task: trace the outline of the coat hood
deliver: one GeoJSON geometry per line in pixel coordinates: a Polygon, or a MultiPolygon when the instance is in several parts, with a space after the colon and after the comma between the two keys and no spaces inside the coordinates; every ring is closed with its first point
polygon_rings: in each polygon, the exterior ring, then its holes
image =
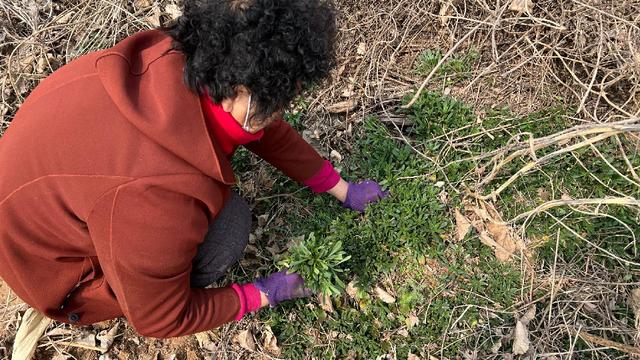
{"type": "Polygon", "coordinates": [[[236,181],[229,162],[219,147],[213,144],[207,130],[198,95],[188,88],[183,80],[185,61],[184,54],[172,48],[172,38],[158,29],[135,34],[103,52],[96,60],[96,67],[101,81],[106,91],[123,116],[141,132],[169,151],[188,162],[203,173],[226,184],[231,184],[236,181]]]}

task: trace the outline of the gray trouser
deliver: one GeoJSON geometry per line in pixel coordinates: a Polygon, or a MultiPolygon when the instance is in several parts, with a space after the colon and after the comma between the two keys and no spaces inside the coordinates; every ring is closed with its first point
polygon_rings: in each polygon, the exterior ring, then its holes
{"type": "Polygon", "coordinates": [[[227,269],[241,258],[248,241],[251,225],[251,214],[247,203],[236,193],[232,191],[223,208],[210,226],[203,242],[199,246],[193,262],[191,277],[191,286],[197,288],[206,287],[222,277],[227,269]]]}

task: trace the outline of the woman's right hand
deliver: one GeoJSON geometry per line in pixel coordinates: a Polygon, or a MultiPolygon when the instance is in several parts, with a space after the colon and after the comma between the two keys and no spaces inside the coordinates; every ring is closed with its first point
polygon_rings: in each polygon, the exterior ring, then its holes
{"type": "Polygon", "coordinates": [[[272,307],[274,307],[283,301],[304,297],[312,296],[312,291],[304,286],[304,281],[301,276],[295,273],[287,273],[286,269],[258,279],[254,283],[255,287],[261,292],[261,296],[262,306],[266,306],[267,302],[272,307]]]}

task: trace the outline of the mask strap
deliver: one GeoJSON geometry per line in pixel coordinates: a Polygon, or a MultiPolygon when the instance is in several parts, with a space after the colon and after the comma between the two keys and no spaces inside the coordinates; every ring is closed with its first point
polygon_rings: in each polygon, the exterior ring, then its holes
{"type": "Polygon", "coordinates": [[[248,125],[249,115],[250,110],[251,106],[251,94],[249,94],[249,98],[247,108],[243,126],[242,127],[245,131],[249,132],[250,129],[248,125]]]}

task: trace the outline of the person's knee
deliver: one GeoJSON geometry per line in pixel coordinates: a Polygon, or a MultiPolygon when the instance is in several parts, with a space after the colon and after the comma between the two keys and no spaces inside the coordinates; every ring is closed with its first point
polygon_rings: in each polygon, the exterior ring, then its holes
{"type": "Polygon", "coordinates": [[[251,228],[251,211],[245,200],[235,193],[232,193],[223,208],[210,226],[204,241],[199,247],[193,262],[192,279],[192,285],[200,285],[205,282],[210,283],[221,277],[228,268],[241,259],[248,241],[251,228]]]}
{"type": "Polygon", "coordinates": [[[247,244],[252,224],[251,211],[248,205],[244,199],[233,191],[226,206],[231,214],[226,214],[225,219],[220,219],[234,225],[232,225],[234,229],[228,229],[231,234],[234,241],[234,248],[239,248],[240,252],[242,252],[247,244]]]}

